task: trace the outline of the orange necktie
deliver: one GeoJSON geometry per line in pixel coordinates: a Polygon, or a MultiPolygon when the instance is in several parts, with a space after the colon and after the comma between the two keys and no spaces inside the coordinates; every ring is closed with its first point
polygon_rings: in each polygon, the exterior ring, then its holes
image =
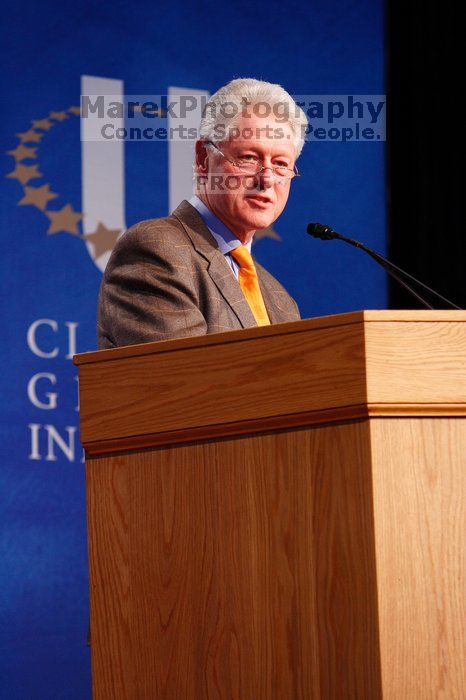
{"type": "Polygon", "coordinates": [[[241,245],[230,252],[232,256],[240,266],[239,275],[239,284],[249,305],[257,323],[259,326],[270,325],[270,321],[266,309],[259,285],[256,269],[251,255],[249,251],[246,247],[241,245]]]}

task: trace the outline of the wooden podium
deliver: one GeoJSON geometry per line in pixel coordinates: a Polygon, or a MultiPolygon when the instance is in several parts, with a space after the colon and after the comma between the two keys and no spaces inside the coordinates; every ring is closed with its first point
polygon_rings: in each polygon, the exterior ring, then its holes
{"type": "Polygon", "coordinates": [[[245,700],[376,699],[466,698],[464,560],[466,445],[466,312],[369,312],[366,311],[221,334],[127,347],[79,355],[82,442],[86,449],[93,687],[95,700],[245,700]]]}

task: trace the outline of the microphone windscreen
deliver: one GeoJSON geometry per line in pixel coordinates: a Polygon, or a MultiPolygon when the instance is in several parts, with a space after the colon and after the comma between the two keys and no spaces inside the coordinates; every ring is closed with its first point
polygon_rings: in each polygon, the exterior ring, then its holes
{"type": "Polygon", "coordinates": [[[314,237],[319,238],[323,240],[329,240],[335,238],[336,236],[335,232],[329,227],[319,223],[309,223],[307,227],[307,232],[314,237]]]}

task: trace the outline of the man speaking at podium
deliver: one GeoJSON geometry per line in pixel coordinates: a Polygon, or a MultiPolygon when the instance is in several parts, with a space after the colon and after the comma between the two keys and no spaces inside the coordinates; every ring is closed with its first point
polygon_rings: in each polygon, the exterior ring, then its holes
{"type": "Polygon", "coordinates": [[[219,332],[253,326],[299,320],[300,316],[295,302],[277,280],[253,259],[250,250],[255,232],[270,226],[282,212],[288,199],[291,184],[298,171],[295,164],[303,146],[307,121],[301,109],[281,86],[253,79],[238,79],[230,82],[213,95],[204,109],[195,150],[195,195],[188,201],[183,201],[170,217],[143,221],[133,226],[119,239],[105,271],[99,296],[98,327],[98,348],[104,348],[219,332]]]}

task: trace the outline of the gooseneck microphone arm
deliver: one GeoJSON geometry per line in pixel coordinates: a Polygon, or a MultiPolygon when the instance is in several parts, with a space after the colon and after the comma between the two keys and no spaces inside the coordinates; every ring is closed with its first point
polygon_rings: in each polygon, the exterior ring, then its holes
{"type": "Polygon", "coordinates": [[[433,306],[422,296],[406,282],[398,272],[394,272],[399,269],[393,264],[382,256],[371,249],[368,248],[361,243],[352,239],[350,239],[339,234],[333,238],[343,240],[359,248],[365,252],[381,265],[392,278],[396,280],[415,297],[427,308],[432,310],[433,306]]]}
{"type": "Polygon", "coordinates": [[[324,240],[338,239],[364,251],[383,267],[395,279],[404,287],[414,295],[423,305],[430,309],[434,309],[425,299],[408,284],[407,279],[411,281],[420,287],[444,302],[454,309],[461,310],[458,306],[416,278],[400,268],[380,254],[356,240],[347,237],[334,231],[330,227],[317,223],[309,223],[306,231],[312,236],[324,240]]]}

